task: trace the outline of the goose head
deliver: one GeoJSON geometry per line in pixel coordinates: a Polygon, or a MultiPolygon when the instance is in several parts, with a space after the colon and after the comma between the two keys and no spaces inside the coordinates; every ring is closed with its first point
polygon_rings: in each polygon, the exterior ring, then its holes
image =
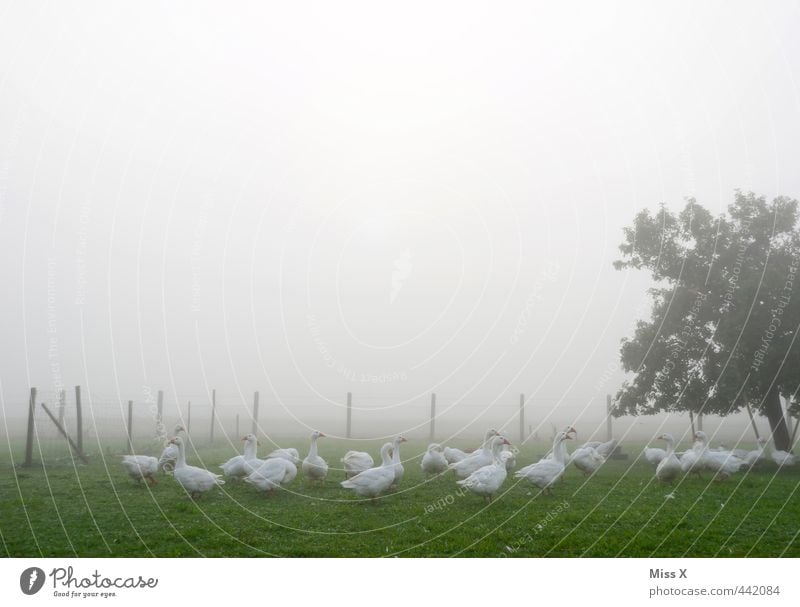
{"type": "Polygon", "coordinates": [[[694,435],[695,440],[696,440],[700,442],[705,445],[707,443],[708,439],[706,433],[702,431],[696,431],[694,435]]]}
{"type": "Polygon", "coordinates": [[[658,438],[658,439],[663,440],[669,443],[674,443],[674,439],[672,435],[668,433],[662,433],[658,438]]]}
{"type": "Polygon", "coordinates": [[[566,440],[572,440],[572,435],[571,437],[569,432],[562,431],[557,434],[555,438],[555,443],[559,444],[566,440]]]}
{"type": "Polygon", "coordinates": [[[427,451],[430,452],[437,452],[441,453],[444,449],[443,448],[440,444],[436,443],[433,443],[428,446],[427,451]]]}
{"type": "Polygon", "coordinates": [[[326,437],[326,435],[320,431],[316,430],[312,432],[311,437],[314,441],[315,440],[322,437],[326,437]]]}
{"type": "Polygon", "coordinates": [[[504,445],[509,445],[511,444],[505,437],[497,435],[493,438],[490,444],[493,454],[498,457],[504,445]]]}

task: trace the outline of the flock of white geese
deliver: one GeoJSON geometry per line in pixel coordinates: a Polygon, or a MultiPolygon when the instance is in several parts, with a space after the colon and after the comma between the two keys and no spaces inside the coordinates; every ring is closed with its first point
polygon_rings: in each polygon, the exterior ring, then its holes
{"type": "MultiPolygon", "coordinates": [[[[158,471],[172,472],[175,481],[194,499],[223,483],[227,479],[239,479],[268,494],[291,483],[297,477],[299,467],[310,482],[322,483],[329,473],[328,463],[318,454],[317,440],[326,436],[320,431],[311,432],[309,453],[303,460],[295,448],[276,449],[263,459],[257,457],[258,440],[251,433],[243,437],[243,452],[220,465],[222,475],[186,463],[185,428],[177,425],[160,458],[143,455],[124,455],[122,463],[132,478],[155,485],[158,471]]],[[[489,429],[479,449],[468,452],[434,443],[429,445],[421,460],[421,470],[430,475],[439,475],[452,470],[458,479],[456,483],[490,502],[516,465],[516,453],[507,439],[494,429],[489,429]]],[[[643,453],[646,460],[656,466],[655,477],[667,483],[684,474],[712,471],[720,481],[741,470],[770,459],[780,467],[795,465],[795,456],[787,452],[774,450],[767,454],[765,440],[761,439],[754,451],[709,449],[707,434],[698,430],[693,447],[680,454],[675,452],[675,439],[668,433],[657,437],[666,442],[666,449],[646,448],[643,453]]],[[[523,467],[514,473],[515,478],[527,481],[547,494],[561,478],[569,465],[573,465],[586,476],[590,476],[605,463],[617,446],[617,440],[588,442],[569,453],[566,442],[578,433],[569,426],[554,436],[552,451],[536,462],[523,467]]],[[[345,476],[341,486],[371,500],[400,485],[405,470],[400,456],[401,444],[407,440],[400,436],[383,445],[380,451],[381,462],[378,466],[368,452],[348,451],[340,460],[345,476]]]]}

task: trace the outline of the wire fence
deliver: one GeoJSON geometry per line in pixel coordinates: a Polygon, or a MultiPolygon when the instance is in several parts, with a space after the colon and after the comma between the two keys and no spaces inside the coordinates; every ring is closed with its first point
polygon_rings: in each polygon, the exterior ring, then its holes
{"type": "MultiPolygon", "coordinates": [[[[444,441],[479,437],[489,427],[495,427],[517,442],[549,442],[557,430],[567,425],[576,426],[583,440],[607,440],[611,435],[624,436],[629,440],[649,440],[655,432],[669,431],[682,436],[691,423],[687,414],[668,414],[667,420],[660,416],[608,418],[606,402],[560,398],[527,398],[523,395],[507,396],[486,401],[464,400],[444,393],[406,398],[401,396],[344,394],[339,400],[300,396],[267,399],[255,392],[248,400],[236,393],[210,392],[169,397],[159,391],[144,390],[138,401],[103,393],[81,390],[82,432],[78,432],[77,406],[78,392],[66,391],[62,394],[38,395],[33,412],[33,431],[42,454],[63,453],[66,439],[55,422],[88,453],[103,448],[104,443],[148,450],[161,445],[179,423],[187,430],[195,443],[237,442],[242,435],[253,431],[262,439],[278,444],[281,438],[305,435],[310,429],[323,429],[330,437],[371,440],[402,433],[410,438],[444,441]],[[55,421],[47,413],[41,403],[46,404],[55,421]]],[[[722,439],[742,437],[742,424],[750,423],[743,415],[724,417],[706,416],[702,424],[722,439]]],[[[28,431],[25,415],[30,403],[20,402],[19,407],[6,403],[5,411],[9,437],[24,437],[28,431]],[[8,414],[18,410],[18,417],[8,414]]]]}

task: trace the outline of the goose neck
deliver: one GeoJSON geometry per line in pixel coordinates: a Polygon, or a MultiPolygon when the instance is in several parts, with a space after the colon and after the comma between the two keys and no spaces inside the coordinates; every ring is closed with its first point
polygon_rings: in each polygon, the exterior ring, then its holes
{"type": "Polygon", "coordinates": [[[175,466],[178,467],[182,467],[186,466],[185,447],[182,441],[176,442],[178,449],[178,455],[175,466]]]}
{"type": "Polygon", "coordinates": [[[256,455],[256,441],[252,441],[248,440],[249,441],[245,441],[244,452],[244,458],[247,460],[254,459],[256,455]]]}
{"type": "Polygon", "coordinates": [[[400,441],[396,438],[393,444],[392,457],[393,463],[400,463],[400,441]]]}
{"type": "Polygon", "coordinates": [[[382,466],[389,466],[392,462],[392,456],[389,454],[392,449],[392,443],[387,443],[382,447],[381,452],[382,466]]]}

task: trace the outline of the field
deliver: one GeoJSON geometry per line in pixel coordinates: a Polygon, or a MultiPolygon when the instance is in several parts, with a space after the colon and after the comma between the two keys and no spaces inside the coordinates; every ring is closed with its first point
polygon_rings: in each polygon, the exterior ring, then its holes
{"type": "MultiPolygon", "coordinates": [[[[333,469],[323,486],[312,485],[300,475],[288,490],[267,498],[246,483],[231,482],[193,502],[168,475],[151,489],[128,478],[111,449],[93,455],[89,465],[74,465],[66,452],[50,447],[44,458],[49,464],[25,469],[11,467],[10,452],[21,460],[22,445],[13,444],[0,461],[0,554],[13,557],[222,556],[463,556],[474,557],[529,556],[575,557],[720,556],[800,556],[800,469],[778,471],[771,465],[717,484],[710,477],[685,479],[670,486],[658,484],[646,462],[610,461],[594,477],[586,479],[571,467],[552,496],[540,495],[538,490],[509,476],[499,497],[488,507],[478,496],[460,492],[451,473],[428,480],[418,467],[424,444],[411,442],[403,448],[406,474],[400,490],[371,505],[338,486],[343,474],[333,469]]],[[[190,455],[188,462],[212,468],[233,454],[232,447],[201,447],[190,455]]],[[[320,441],[321,454],[332,466],[349,446],[341,441],[320,441]]],[[[546,450],[544,444],[524,449],[518,460],[527,464],[546,450]]],[[[624,450],[635,457],[642,445],[627,445],[624,450]]],[[[302,454],[308,448],[302,440],[296,442],[302,454]]],[[[363,450],[364,442],[350,446],[363,450]]]]}

